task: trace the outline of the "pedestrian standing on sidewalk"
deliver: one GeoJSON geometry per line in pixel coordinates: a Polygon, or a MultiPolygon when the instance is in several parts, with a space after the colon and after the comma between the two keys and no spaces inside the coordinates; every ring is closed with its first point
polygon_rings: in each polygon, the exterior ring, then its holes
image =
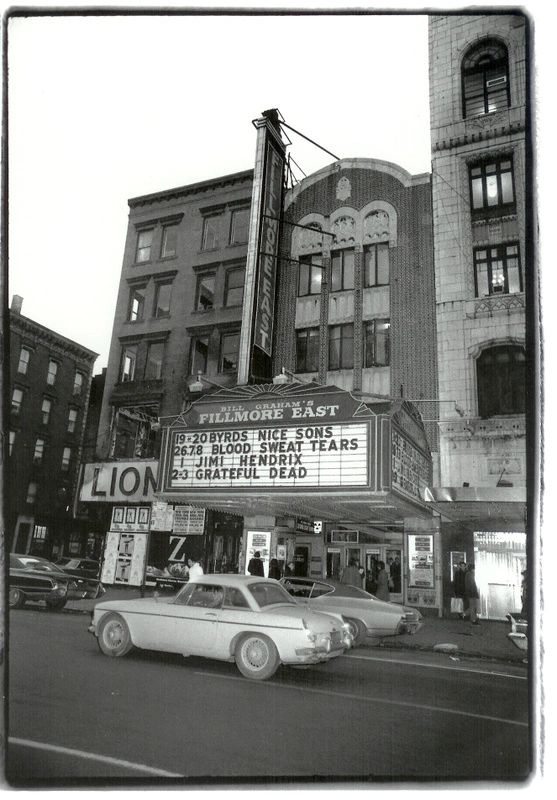
{"type": "Polygon", "coordinates": [[[460,561],[456,568],[455,568],[453,580],[453,588],[454,596],[462,601],[462,610],[458,612],[461,619],[464,619],[465,582],[466,570],[466,565],[464,561],[460,561]]]}
{"type": "Polygon", "coordinates": [[[345,585],[350,585],[356,587],[361,587],[362,581],[357,565],[357,561],[355,559],[351,559],[343,571],[341,578],[341,582],[345,585]]]}
{"type": "Polygon", "coordinates": [[[248,571],[250,575],[264,577],[264,567],[263,562],[259,551],[256,551],[253,556],[250,560],[248,564],[248,571]]]}
{"type": "Polygon", "coordinates": [[[479,593],[475,579],[475,569],[474,564],[470,563],[467,568],[465,575],[465,598],[467,602],[467,607],[464,613],[464,617],[470,616],[472,624],[479,624],[478,614],[479,606],[479,593]]]}
{"type": "Polygon", "coordinates": [[[191,579],[204,574],[203,568],[201,566],[197,558],[188,558],[189,576],[190,580],[191,579]]]}
{"type": "Polygon", "coordinates": [[[377,576],[377,589],[375,594],[378,599],[388,602],[390,601],[389,580],[389,576],[385,568],[385,563],[381,560],[378,565],[379,569],[377,576]]]}
{"type": "Polygon", "coordinates": [[[281,577],[281,573],[277,558],[272,558],[270,561],[268,573],[268,577],[279,581],[281,577]]]}

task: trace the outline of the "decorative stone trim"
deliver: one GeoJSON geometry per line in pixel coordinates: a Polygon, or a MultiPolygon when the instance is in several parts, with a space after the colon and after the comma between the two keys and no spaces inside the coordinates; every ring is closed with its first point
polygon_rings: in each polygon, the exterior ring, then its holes
{"type": "Polygon", "coordinates": [[[483,316],[491,316],[497,313],[505,312],[509,314],[514,310],[518,310],[522,313],[525,309],[525,297],[523,293],[514,295],[494,296],[487,297],[474,301],[474,309],[472,313],[467,311],[466,316],[469,319],[474,319],[483,316]]]}

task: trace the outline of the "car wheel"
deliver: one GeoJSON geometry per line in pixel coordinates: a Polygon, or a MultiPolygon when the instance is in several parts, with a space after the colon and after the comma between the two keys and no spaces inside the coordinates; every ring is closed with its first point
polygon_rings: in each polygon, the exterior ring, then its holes
{"type": "Polygon", "coordinates": [[[20,589],[14,587],[9,589],[9,609],[15,609],[23,607],[25,603],[25,597],[23,593],[20,589]]]}
{"type": "Polygon", "coordinates": [[[240,672],[247,678],[258,680],[263,680],[272,676],[280,664],[280,659],[274,643],[264,635],[255,634],[243,636],[236,647],[235,654],[236,664],[240,672]]]}
{"type": "Polygon", "coordinates": [[[97,639],[99,647],[104,654],[111,657],[125,656],[133,647],[130,632],[127,624],[123,618],[118,614],[108,614],[100,622],[97,639]]]}
{"type": "Polygon", "coordinates": [[[364,625],[361,621],[351,618],[346,618],[346,623],[349,625],[351,634],[352,634],[354,642],[354,646],[358,646],[362,644],[366,637],[366,629],[364,625]]]}
{"type": "Polygon", "coordinates": [[[64,608],[66,604],[66,598],[60,598],[62,599],[50,600],[46,600],[46,604],[49,610],[58,611],[64,608]]]}

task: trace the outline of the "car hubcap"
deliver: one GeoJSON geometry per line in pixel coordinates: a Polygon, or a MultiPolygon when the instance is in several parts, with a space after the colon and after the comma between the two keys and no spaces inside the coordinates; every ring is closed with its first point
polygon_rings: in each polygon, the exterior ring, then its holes
{"type": "Polygon", "coordinates": [[[266,644],[261,640],[255,639],[251,639],[244,645],[244,657],[249,666],[253,669],[260,669],[264,667],[268,660],[268,650],[266,644]]]}
{"type": "Polygon", "coordinates": [[[10,604],[14,604],[18,602],[19,598],[19,591],[16,589],[12,589],[9,593],[9,602],[10,604]]]}
{"type": "Polygon", "coordinates": [[[117,648],[123,643],[124,639],[124,635],[122,626],[118,623],[111,623],[105,630],[105,640],[110,648],[117,648]]]}

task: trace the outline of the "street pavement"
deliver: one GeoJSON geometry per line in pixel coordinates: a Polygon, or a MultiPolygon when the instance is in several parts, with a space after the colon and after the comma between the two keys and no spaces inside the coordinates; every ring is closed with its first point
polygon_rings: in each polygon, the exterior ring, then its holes
{"type": "MultiPolygon", "coordinates": [[[[510,622],[481,620],[479,625],[472,625],[470,621],[460,619],[456,614],[448,617],[425,616],[420,630],[413,635],[407,634],[397,636],[383,637],[378,640],[367,640],[365,647],[374,647],[383,650],[441,651],[450,659],[473,658],[480,658],[519,663],[526,663],[527,653],[517,648],[508,637],[511,630],[510,622]]],[[[141,594],[139,588],[121,587],[108,587],[106,592],[101,598],[94,600],[69,600],[63,612],[79,613],[90,613],[97,603],[112,600],[125,600],[139,598],[141,594]]],[[[153,589],[146,588],[143,596],[153,596],[153,589]]]]}

